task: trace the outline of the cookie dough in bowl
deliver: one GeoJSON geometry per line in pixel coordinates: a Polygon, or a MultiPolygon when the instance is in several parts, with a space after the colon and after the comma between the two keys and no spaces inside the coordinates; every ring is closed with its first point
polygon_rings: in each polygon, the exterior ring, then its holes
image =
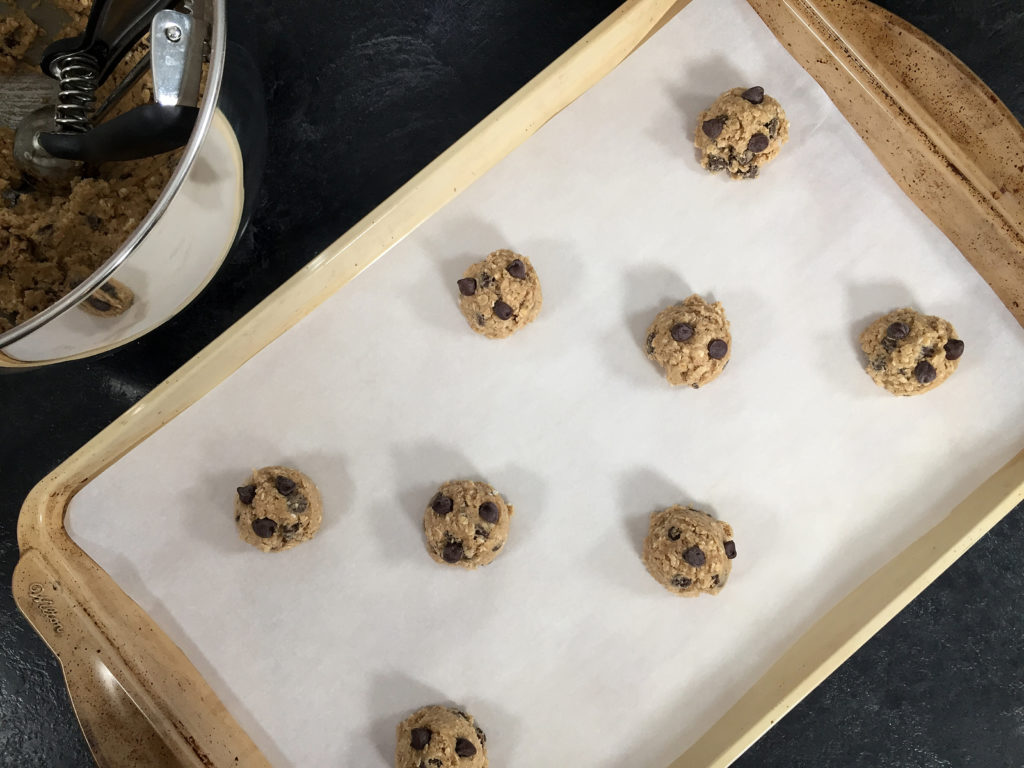
{"type": "Polygon", "coordinates": [[[319,492],[311,479],[298,470],[281,466],[270,466],[255,470],[245,485],[236,488],[235,519],[240,538],[263,552],[276,552],[292,548],[314,536],[322,524],[322,504],[319,492]]]}
{"type": "Polygon", "coordinates": [[[514,510],[491,485],[481,482],[462,480],[443,483],[430,500],[424,513],[423,521],[428,554],[438,563],[471,569],[491,563],[503,549],[508,537],[510,517],[514,510]]]}
{"type": "Polygon", "coordinates": [[[781,106],[776,100],[765,94],[761,85],[748,88],[738,87],[722,93],[713,104],[700,114],[696,125],[695,144],[700,154],[700,164],[710,172],[715,173],[724,170],[734,179],[753,179],[758,177],[763,166],[776,157],[789,136],[789,123],[781,106]]]}
{"type": "MultiPolygon", "coordinates": [[[[37,315],[93,274],[124,242],[150,210],[167,183],[182,153],[178,151],[133,161],[107,163],[99,167],[87,166],[65,186],[51,188],[26,176],[17,166],[13,157],[15,130],[0,124],[0,334],[37,315]]],[[[17,71],[37,73],[38,67],[23,60],[33,41],[44,33],[20,10],[0,20],[0,75],[17,71]]],[[[152,76],[147,71],[116,107],[115,114],[153,101],[152,76]]],[[[71,15],[72,22],[62,34],[72,35],[83,32],[91,2],[61,2],[60,7],[71,15]]],[[[124,60],[96,95],[101,101],[145,53],[143,45],[124,60]]],[[[93,314],[106,317],[115,314],[108,309],[93,314]]]]}
{"type": "Polygon", "coordinates": [[[693,597],[703,593],[714,595],[719,593],[728,581],[736,551],[731,525],[715,519],[705,512],[688,507],[676,505],[652,514],[643,550],[643,561],[650,575],[669,591],[680,596],[693,597]]]}
{"type": "Polygon", "coordinates": [[[445,706],[433,705],[419,709],[399,724],[396,730],[396,745],[395,768],[487,768],[489,764],[486,752],[486,737],[483,731],[465,711],[445,706]]]}
{"type": "Polygon", "coordinates": [[[645,354],[662,368],[668,382],[674,386],[686,385],[696,389],[713,381],[725,368],[731,356],[731,342],[730,327],[721,303],[710,304],[696,294],[661,311],[648,329],[645,339],[645,354]]]}
{"type": "Polygon", "coordinates": [[[936,388],[954,373],[964,350],[964,342],[960,339],[951,323],[939,317],[922,314],[911,308],[900,308],[880,317],[865,329],[860,337],[861,347],[866,357],[866,372],[876,383],[894,395],[907,396],[920,394],[936,388]]]}
{"type": "MultiPolygon", "coordinates": [[[[166,32],[155,37],[153,55],[148,55],[148,33],[122,58],[109,62],[114,72],[95,88],[95,114],[75,113],[75,126],[83,131],[100,130],[126,114],[143,107],[165,114],[157,103],[150,68],[175,46],[189,56],[179,96],[183,104],[198,106],[190,134],[176,134],[185,146],[164,154],[121,162],[100,151],[90,163],[33,161],[37,154],[28,150],[33,132],[45,126],[54,110],[48,96],[11,102],[0,131],[0,368],[42,365],[108,351],[152,330],[177,313],[203,289],[220,267],[251,209],[263,156],[265,106],[260,86],[245,76],[251,57],[238,45],[228,54],[223,31],[225,10],[216,4],[204,12],[203,23],[180,26],[181,37],[171,41],[175,16],[163,14],[151,21],[166,32]],[[111,295],[103,285],[125,286],[111,295]],[[14,138],[18,140],[18,163],[14,162],[14,138]],[[23,127],[20,136],[8,126],[16,124],[23,127]],[[106,101],[115,92],[120,99],[106,101]]],[[[29,80],[43,80],[38,59],[46,43],[79,36],[91,9],[92,0],[46,0],[18,3],[43,32],[15,65],[29,80]],[[57,9],[67,11],[72,21],[66,29],[57,9]]],[[[84,77],[82,100],[92,100],[92,63],[77,63],[81,70],[67,70],[73,60],[61,59],[66,76],[84,77]]],[[[5,28],[0,54],[25,48],[12,45],[11,30],[5,28]]],[[[65,136],[60,141],[69,154],[76,138],[65,136]]],[[[174,67],[162,71],[159,62],[155,70],[175,79],[174,67]]],[[[150,16],[143,16],[140,26],[149,29],[150,16]]],[[[152,152],[171,145],[149,145],[152,152]]]]}
{"type": "Polygon", "coordinates": [[[528,258],[507,249],[493,251],[486,259],[470,266],[457,282],[460,309],[471,329],[490,338],[505,338],[520,330],[538,317],[542,304],[542,294],[538,276],[528,258]]]}

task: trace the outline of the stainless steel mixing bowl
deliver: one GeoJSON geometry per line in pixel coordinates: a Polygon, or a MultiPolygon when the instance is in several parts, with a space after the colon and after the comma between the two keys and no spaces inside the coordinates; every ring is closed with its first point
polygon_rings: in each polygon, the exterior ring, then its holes
{"type": "Polygon", "coordinates": [[[244,48],[227,41],[225,0],[196,0],[191,7],[196,18],[210,21],[208,73],[195,127],[177,166],[152,208],[115,252],[93,274],[50,307],[0,335],[0,368],[29,367],[98,354],[129,342],[161,325],[188,304],[213,277],[247,222],[265,156],[266,129],[265,108],[259,74],[244,48]],[[120,316],[98,317],[81,310],[79,305],[111,278],[129,287],[136,297],[132,306],[120,316]]]}

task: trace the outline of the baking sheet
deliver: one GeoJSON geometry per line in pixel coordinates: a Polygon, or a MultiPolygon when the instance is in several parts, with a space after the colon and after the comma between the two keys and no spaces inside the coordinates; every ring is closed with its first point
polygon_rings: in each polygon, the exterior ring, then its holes
{"type": "Polygon", "coordinates": [[[1024,445],[1012,428],[1024,415],[1024,333],[976,273],[892,182],[821,91],[741,0],[695,0],[626,62],[354,282],[89,485],[73,500],[67,521],[70,534],[177,642],[274,764],[295,766],[386,765],[392,760],[395,723],[415,707],[439,701],[458,701],[481,720],[494,765],[662,766],[686,750],[824,610],[934,523],[1024,445]],[[861,372],[855,337],[870,318],[905,303],[952,320],[968,347],[958,373],[939,389],[920,398],[891,398],[861,372]],[[729,585],[719,597],[683,601],[663,591],[646,573],[638,557],[649,512],[672,503],[694,503],[732,523],[739,553],[729,585]],[[740,183],[706,175],[694,162],[691,135],[698,111],[729,86],[758,83],[782,101],[793,123],[789,145],[758,181],[740,183]],[[497,486],[516,507],[509,544],[496,563],[475,572],[439,567],[424,553],[419,517],[436,484],[454,477],[479,477],[497,486]],[[233,490],[251,467],[280,462],[300,467],[316,480],[325,498],[325,526],[318,538],[291,552],[266,557],[237,540],[231,515],[233,490]],[[732,324],[733,358],[723,377],[700,391],[670,389],[640,351],[645,327],[659,308],[692,292],[723,301],[732,324]],[[546,302],[538,322],[511,339],[495,342],[469,333],[455,305],[454,282],[467,263],[500,246],[528,254],[541,276],[546,302]]]}

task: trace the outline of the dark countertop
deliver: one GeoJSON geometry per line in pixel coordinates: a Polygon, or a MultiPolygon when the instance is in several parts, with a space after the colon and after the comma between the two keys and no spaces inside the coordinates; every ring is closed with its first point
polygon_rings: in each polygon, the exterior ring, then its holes
{"type": "MultiPolygon", "coordinates": [[[[10,595],[11,574],[17,559],[15,523],[22,500],[39,479],[183,363],[606,16],[620,0],[408,0],[382,3],[371,0],[266,0],[256,3],[229,0],[231,37],[248,41],[264,75],[270,114],[270,161],[254,221],[211,286],[186,311],[157,331],[109,356],[0,378],[0,400],[6,412],[0,431],[0,583],[0,765],[22,768],[92,765],[64,688],[58,663],[19,614],[10,595]]],[[[736,763],[740,768],[845,766],[942,768],[949,767],[1021,768],[1024,754],[1024,508],[1016,509],[736,763]]],[[[948,47],[987,82],[1019,118],[1024,118],[1024,7],[1019,0],[961,0],[955,4],[921,0],[882,0],[881,5],[906,18],[948,47]]]]}

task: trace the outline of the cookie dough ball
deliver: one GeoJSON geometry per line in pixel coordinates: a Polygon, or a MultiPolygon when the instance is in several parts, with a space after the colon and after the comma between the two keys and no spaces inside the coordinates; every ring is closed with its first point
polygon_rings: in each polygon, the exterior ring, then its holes
{"type": "Polygon", "coordinates": [[[487,768],[486,737],[482,730],[466,712],[452,708],[434,705],[421,708],[398,725],[395,764],[396,768],[487,768]]]}
{"type": "Polygon", "coordinates": [[[860,343],[867,359],[866,371],[876,383],[895,395],[909,396],[926,392],[937,387],[955,371],[964,349],[964,342],[958,338],[954,327],[942,318],[921,314],[909,307],[892,311],[876,320],[861,334],[860,343]]]}
{"type": "Polygon", "coordinates": [[[490,338],[503,338],[509,336],[533,321],[539,313],[542,305],[542,294],[538,277],[529,259],[510,250],[504,249],[495,251],[482,261],[471,265],[457,283],[460,296],[460,308],[469,325],[474,331],[490,338]]]}
{"type": "Polygon", "coordinates": [[[428,553],[438,563],[459,566],[470,569],[493,562],[507,542],[510,517],[514,510],[489,484],[473,481],[452,481],[443,484],[429,502],[424,514],[424,526],[428,553]]]}
{"type": "Polygon", "coordinates": [[[781,106],[774,98],[765,95],[763,87],[756,86],[749,88],[738,87],[725,92],[699,116],[696,129],[695,144],[699,151],[701,165],[712,173],[726,170],[733,179],[752,179],[758,176],[761,168],[775,157],[789,137],[789,123],[781,106]]]}
{"type": "Polygon", "coordinates": [[[313,537],[319,529],[322,521],[322,504],[318,489],[306,475],[294,469],[280,466],[271,466],[255,470],[247,484],[236,488],[235,519],[241,539],[265,552],[274,552],[289,549],[313,537]]]}
{"type": "Polygon", "coordinates": [[[718,521],[705,512],[678,505],[652,514],[648,534],[644,544],[643,561],[649,573],[670,592],[686,597],[694,597],[701,593],[716,594],[725,586],[731,570],[731,560],[737,557],[732,528],[726,523],[718,521]]]}
{"type": "Polygon", "coordinates": [[[81,303],[79,307],[88,314],[99,317],[116,317],[127,311],[134,303],[134,293],[128,286],[119,281],[111,279],[104,283],[81,303]]]}
{"type": "Polygon", "coordinates": [[[666,378],[672,386],[687,385],[696,389],[712,381],[723,371],[731,356],[731,337],[724,309],[719,301],[711,306],[698,295],[692,295],[680,303],[662,310],[648,329],[644,348],[648,357],[664,369],[666,378]]]}

